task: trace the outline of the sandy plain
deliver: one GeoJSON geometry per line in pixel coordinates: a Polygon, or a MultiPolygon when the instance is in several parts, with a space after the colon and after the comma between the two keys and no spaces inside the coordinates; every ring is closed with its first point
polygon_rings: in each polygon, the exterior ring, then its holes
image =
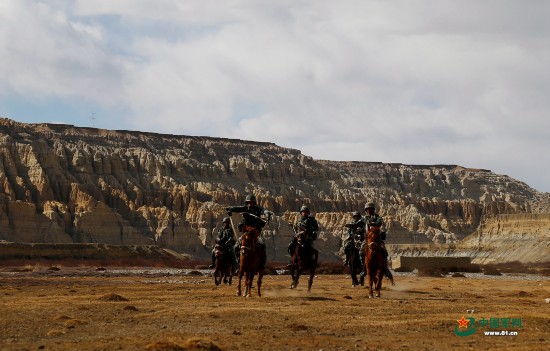
{"type": "Polygon", "coordinates": [[[348,275],[317,275],[311,293],[306,291],[304,279],[295,291],[289,289],[290,279],[289,275],[269,275],[264,277],[262,297],[245,298],[236,296],[236,284],[215,286],[212,278],[206,275],[191,275],[182,270],[103,270],[63,268],[59,271],[17,270],[3,269],[0,273],[0,350],[298,350],[550,350],[550,304],[544,300],[550,297],[550,278],[541,276],[525,275],[491,277],[469,274],[464,277],[418,277],[414,274],[396,273],[396,285],[391,287],[385,279],[381,298],[368,299],[366,288],[352,288],[348,275]],[[462,316],[475,319],[468,327],[458,328],[462,316]],[[457,336],[454,329],[461,333],[475,329],[471,336],[457,336]],[[510,335],[498,336],[484,333],[505,331],[510,335]],[[484,326],[482,320],[493,322],[484,326]]]}

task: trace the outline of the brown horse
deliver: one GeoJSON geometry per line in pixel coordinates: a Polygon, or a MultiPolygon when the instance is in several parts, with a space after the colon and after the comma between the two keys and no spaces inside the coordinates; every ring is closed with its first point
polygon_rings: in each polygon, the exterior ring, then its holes
{"type": "Polygon", "coordinates": [[[367,235],[367,244],[364,246],[363,255],[366,271],[368,278],[369,298],[373,298],[373,285],[376,292],[376,297],[380,297],[380,293],[384,271],[385,259],[381,245],[380,232],[380,228],[375,227],[371,227],[367,235]]]}
{"type": "Polygon", "coordinates": [[[305,270],[309,270],[308,291],[311,291],[311,288],[318,260],[318,252],[316,249],[308,248],[306,245],[306,232],[302,231],[296,234],[296,238],[297,242],[291,260],[291,270],[292,283],[290,287],[292,289],[297,287],[300,275],[305,270]]]}
{"type": "Polygon", "coordinates": [[[257,287],[258,291],[258,296],[261,297],[261,286],[263,274],[263,269],[260,269],[261,255],[258,242],[259,232],[257,229],[248,226],[244,228],[245,232],[241,237],[240,264],[240,268],[238,274],[238,283],[237,296],[241,296],[241,284],[242,276],[245,275],[245,292],[243,296],[247,297],[251,297],[251,292],[254,275],[258,273],[257,287]]]}
{"type": "Polygon", "coordinates": [[[215,264],[214,274],[215,285],[221,284],[222,280],[226,284],[232,285],[232,280],[234,268],[234,261],[230,254],[226,251],[222,245],[216,244],[214,248],[215,264]]]}

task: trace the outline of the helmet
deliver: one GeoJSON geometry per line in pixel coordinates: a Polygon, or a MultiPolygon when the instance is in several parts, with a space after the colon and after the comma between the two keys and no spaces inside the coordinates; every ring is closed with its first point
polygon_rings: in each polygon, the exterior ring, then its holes
{"type": "Polygon", "coordinates": [[[357,211],[356,211],[352,213],[352,217],[354,218],[357,217],[361,217],[361,214],[357,211]]]}
{"type": "Polygon", "coordinates": [[[225,217],[224,219],[223,217],[222,223],[230,223],[231,221],[229,217],[225,217]]]}
{"type": "Polygon", "coordinates": [[[365,206],[365,210],[369,209],[370,208],[376,209],[375,208],[375,206],[373,202],[368,202],[365,206]]]}
{"type": "Polygon", "coordinates": [[[305,212],[303,211],[307,212],[310,212],[309,208],[307,206],[304,205],[300,208],[300,212],[305,212]]]}
{"type": "Polygon", "coordinates": [[[256,202],[256,197],[254,195],[250,194],[248,195],[247,195],[245,199],[245,203],[252,202],[256,202]]]}

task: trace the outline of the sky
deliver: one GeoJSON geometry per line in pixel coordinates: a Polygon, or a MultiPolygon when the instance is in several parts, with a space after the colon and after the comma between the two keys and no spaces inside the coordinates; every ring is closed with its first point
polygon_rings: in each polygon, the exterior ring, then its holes
{"type": "Polygon", "coordinates": [[[540,191],[550,192],[550,20],[550,0],[403,0],[399,1],[365,0],[249,0],[199,1],[173,0],[51,0],[47,1],[1,0],[0,5],[0,116],[27,123],[63,123],[79,126],[262,141],[296,149],[316,159],[363,161],[427,165],[450,164],[490,170],[517,179],[540,191]]]}

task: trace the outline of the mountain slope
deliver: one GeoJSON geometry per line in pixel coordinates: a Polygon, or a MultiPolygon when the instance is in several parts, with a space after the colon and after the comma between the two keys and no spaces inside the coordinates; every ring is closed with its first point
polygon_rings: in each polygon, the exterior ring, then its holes
{"type": "Polygon", "coordinates": [[[316,243],[324,259],[333,259],[340,249],[344,223],[349,220],[349,212],[362,209],[367,201],[375,201],[386,222],[390,243],[451,243],[477,231],[482,223],[501,214],[548,212],[549,194],[537,192],[524,183],[486,170],[465,168],[452,165],[410,165],[369,162],[339,162],[313,159],[295,150],[267,143],[218,138],[167,135],[129,131],[116,131],[51,124],[26,124],[0,118],[0,239],[18,242],[86,243],[91,242],[119,245],[153,244],[202,257],[208,254],[215,230],[224,215],[223,207],[243,203],[246,193],[254,193],[261,205],[273,211],[277,216],[264,231],[271,259],[283,260],[292,234],[286,223],[297,219],[297,211],[302,204],[309,205],[321,226],[320,238],[316,243]]]}

